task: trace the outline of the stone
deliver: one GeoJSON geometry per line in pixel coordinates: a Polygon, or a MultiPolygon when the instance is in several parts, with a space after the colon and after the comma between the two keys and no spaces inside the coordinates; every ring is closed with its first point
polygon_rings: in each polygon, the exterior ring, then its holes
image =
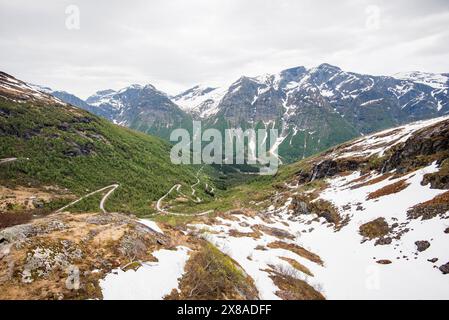
{"type": "Polygon", "coordinates": [[[424,240],[422,241],[416,241],[415,244],[417,246],[417,250],[420,252],[422,252],[429,248],[430,246],[430,242],[424,240]]]}

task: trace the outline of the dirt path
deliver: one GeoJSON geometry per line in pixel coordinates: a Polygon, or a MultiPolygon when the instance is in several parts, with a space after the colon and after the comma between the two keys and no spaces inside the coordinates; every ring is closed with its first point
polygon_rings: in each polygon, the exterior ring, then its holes
{"type": "Polygon", "coordinates": [[[86,195],[70,203],[56,211],[56,213],[59,213],[81,201],[91,196],[109,189],[111,189],[101,200],[100,205],[100,209],[103,213],[107,213],[107,212],[104,207],[104,205],[106,201],[109,197],[119,186],[118,184],[114,184],[97,190],[86,195]]]}

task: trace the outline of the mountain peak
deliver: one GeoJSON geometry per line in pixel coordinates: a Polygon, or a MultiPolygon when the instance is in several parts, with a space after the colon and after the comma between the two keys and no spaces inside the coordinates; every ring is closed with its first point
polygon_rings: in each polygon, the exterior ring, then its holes
{"type": "Polygon", "coordinates": [[[431,73],[427,72],[415,71],[411,71],[407,72],[403,72],[394,74],[393,77],[397,79],[411,81],[422,84],[424,84],[436,89],[443,89],[449,87],[449,76],[446,74],[431,73]]]}
{"type": "Polygon", "coordinates": [[[341,71],[341,68],[338,67],[327,63],[323,63],[319,65],[316,69],[320,70],[337,71],[341,71]]]}

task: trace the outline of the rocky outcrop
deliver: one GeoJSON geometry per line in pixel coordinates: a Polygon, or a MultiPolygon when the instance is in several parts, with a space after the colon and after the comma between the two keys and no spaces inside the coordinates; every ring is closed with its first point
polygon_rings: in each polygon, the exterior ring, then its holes
{"type": "Polygon", "coordinates": [[[368,161],[361,159],[344,158],[342,159],[325,159],[313,165],[312,170],[303,170],[297,173],[298,179],[300,183],[304,183],[311,182],[315,180],[334,176],[341,173],[349,171],[355,171],[361,167],[368,161]]]}
{"type": "MultiPolygon", "coordinates": [[[[173,239],[168,235],[162,234],[153,230],[130,217],[118,213],[108,214],[85,214],[73,215],[68,213],[52,214],[45,218],[35,220],[31,223],[12,227],[0,231],[0,299],[75,299],[98,298],[102,297],[98,281],[106,274],[118,267],[125,269],[131,264],[136,264],[140,261],[156,261],[151,252],[162,248],[169,249],[175,246],[173,239]]],[[[179,233],[175,242],[183,237],[179,233]]]]}
{"type": "MultiPolygon", "coordinates": [[[[404,173],[420,166],[427,165],[436,160],[440,165],[449,155],[449,120],[446,120],[429,127],[420,130],[398,147],[394,149],[388,159],[383,163],[382,172],[387,172],[395,169],[399,173],[404,173]]],[[[448,180],[447,176],[443,182],[443,186],[446,186],[448,180]]]]}

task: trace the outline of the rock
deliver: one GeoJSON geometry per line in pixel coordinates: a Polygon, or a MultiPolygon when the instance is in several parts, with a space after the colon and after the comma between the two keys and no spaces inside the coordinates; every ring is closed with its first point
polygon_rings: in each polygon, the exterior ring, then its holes
{"type": "Polygon", "coordinates": [[[439,270],[444,274],[448,274],[449,272],[449,262],[439,267],[439,270]]]}
{"type": "Polygon", "coordinates": [[[353,171],[357,170],[360,165],[360,163],[352,159],[343,159],[335,160],[327,159],[317,164],[313,167],[311,176],[310,181],[317,179],[321,179],[327,177],[332,177],[339,173],[347,171],[353,171]]]}
{"type": "Polygon", "coordinates": [[[4,229],[4,230],[0,231],[0,240],[2,243],[7,242],[12,243],[12,242],[25,240],[27,237],[32,236],[36,234],[36,229],[33,225],[29,224],[24,224],[26,225],[19,225],[4,229]]]}
{"type": "Polygon", "coordinates": [[[330,213],[331,212],[326,211],[322,213],[319,216],[323,217],[328,223],[334,223],[334,224],[338,222],[335,216],[330,213]]]}
{"type": "Polygon", "coordinates": [[[35,209],[36,208],[43,208],[44,206],[44,202],[40,199],[32,199],[32,203],[35,209]]]}
{"type": "Polygon", "coordinates": [[[386,259],[382,259],[382,260],[375,261],[379,264],[381,264],[385,265],[393,263],[391,261],[386,259]]]}
{"type": "Polygon", "coordinates": [[[294,210],[294,214],[299,215],[305,214],[305,215],[310,213],[308,209],[307,203],[304,201],[299,200],[294,198],[292,203],[294,210]]]}
{"type": "Polygon", "coordinates": [[[438,258],[434,258],[426,260],[430,262],[432,263],[436,263],[438,260],[438,258]]]}
{"type": "Polygon", "coordinates": [[[392,243],[392,238],[390,237],[386,237],[384,238],[380,238],[376,240],[375,245],[388,245],[392,243]]]}
{"type": "Polygon", "coordinates": [[[449,234],[449,227],[445,229],[444,233],[449,234]]]}
{"type": "Polygon", "coordinates": [[[429,248],[430,247],[430,243],[428,241],[422,240],[424,241],[416,241],[415,244],[417,246],[417,250],[420,252],[422,252],[429,248]]]}

